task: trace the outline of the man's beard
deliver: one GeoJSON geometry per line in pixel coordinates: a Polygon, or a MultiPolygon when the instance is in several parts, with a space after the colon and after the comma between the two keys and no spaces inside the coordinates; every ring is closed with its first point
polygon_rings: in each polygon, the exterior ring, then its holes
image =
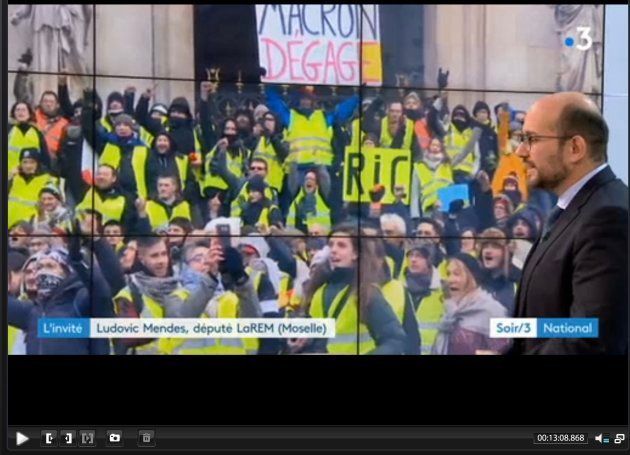
{"type": "Polygon", "coordinates": [[[529,178],[527,179],[528,187],[534,189],[540,189],[552,191],[568,176],[569,170],[558,155],[555,155],[552,159],[551,166],[556,169],[548,171],[544,175],[538,167],[533,168],[537,175],[535,179],[532,182],[529,178]]]}

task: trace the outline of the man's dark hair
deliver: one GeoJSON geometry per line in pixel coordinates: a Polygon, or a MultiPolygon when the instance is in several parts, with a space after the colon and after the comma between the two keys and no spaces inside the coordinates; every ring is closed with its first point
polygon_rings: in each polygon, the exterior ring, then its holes
{"type": "Polygon", "coordinates": [[[40,99],[40,103],[43,101],[44,97],[48,95],[52,95],[58,103],[59,101],[59,99],[57,93],[54,93],[56,92],[49,90],[45,90],[41,95],[40,99]]]}
{"type": "Polygon", "coordinates": [[[175,217],[168,223],[171,225],[175,225],[181,228],[185,231],[186,234],[190,233],[193,229],[193,225],[192,225],[191,221],[183,217],[175,217]]]}
{"type": "Polygon", "coordinates": [[[559,117],[558,124],[558,130],[560,135],[567,136],[579,135],[585,139],[589,146],[590,157],[596,162],[607,161],[607,146],[609,135],[609,129],[605,120],[598,110],[585,108],[576,104],[568,104],[562,111],[559,117]]]}
{"type": "Polygon", "coordinates": [[[389,110],[392,105],[395,104],[400,104],[402,108],[403,107],[404,107],[403,101],[401,99],[395,98],[397,99],[392,99],[388,100],[386,104],[386,108],[389,110]]]}
{"type": "Polygon", "coordinates": [[[110,226],[119,226],[124,234],[125,230],[125,226],[119,221],[112,219],[111,219],[104,223],[103,228],[110,226]]]}
{"type": "Polygon", "coordinates": [[[164,174],[159,174],[157,180],[164,179],[171,179],[174,183],[178,190],[179,192],[180,188],[179,182],[179,178],[178,176],[171,173],[162,173],[164,174]]]}
{"type": "Polygon", "coordinates": [[[137,236],[137,243],[138,249],[147,249],[152,247],[162,242],[165,243],[165,238],[157,236],[137,236]]]}
{"type": "Polygon", "coordinates": [[[261,157],[255,157],[251,159],[250,164],[254,162],[260,162],[265,164],[265,168],[268,170],[269,168],[267,160],[261,157]]]}

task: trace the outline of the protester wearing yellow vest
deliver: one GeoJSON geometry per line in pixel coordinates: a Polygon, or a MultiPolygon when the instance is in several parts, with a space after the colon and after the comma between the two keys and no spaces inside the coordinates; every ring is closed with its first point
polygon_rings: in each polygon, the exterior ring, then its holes
{"type": "Polygon", "coordinates": [[[51,167],[45,139],[43,135],[34,124],[35,120],[35,114],[32,108],[28,103],[22,102],[16,102],[11,109],[11,118],[14,123],[9,125],[8,134],[8,151],[7,163],[8,175],[18,167],[20,159],[20,152],[26,148],[34,148],[40,151],[42,165],[47,168],[51,167]]]}
{"type": "Polygon", "coordinates": [[[426,214],[430,212],[438,200],[438,190],[453,184],[453,172],[440,140],[436,138],[431,140],[429,147],[423,155],[422,160],[415,165],[416,171],[420,182],[421,202],[422,212],[426,214]]]}
{"type": "Polygon", "coordinates": [[[241,213],[241,219],[244,226],[261,227],[265,229],[271,226],[282,227],[282,216],[278,207],[264,195],[267,189],[267,184],[260,175],[254,175],[248,179],[247,184],[248,198],[247,203],[243,205],[243,209],[241,213]]]}
{"type": "MultiPolygon", "coordinates": [[[[249,199],[249,181],[243,178],[238,179],[227,170],[224,175],[232,188],[241,188],[236,198],[232,201],[230,213],[231,217],[240,217],[244,208],[247,204],[249,199]]],[[[249,167],[249,176],[252,177],[258,175],[263,179],[268,181],[268,169],[266,160],[259,156],[251,159],[249,167]]],[[[278,200],[278,193],[276,189],[267,185],[264,190],[264,197],[277,206],[278,200]]]]}
{"type": "MultiPolygon", "coordinates": [[[[262,312],[256,296],[254,280],[248,276],[243,267],[243,263],[238,251],[231,247],[225,252],[215,236],[211,241],[210,248],[205,241],[199,241],[185,246],[183,254],[184,264],[180,277],[183,286],[193,293],[198,286],[209,286],[212,291],[211,299],[207,303],[201,317],[218,318],[257,318],[262,316],[262,312]],[[219,280],[226,289],[222,291],[217,287],[219,280]]],[[[233,355],[254,354],[258,352],[259,339],[255,338],[205,338],[201,339],[186,339],[174,344],[173,354],[228,354],[233,355]]]]}
{"type": "Polygon", "coordinates": [[[99,164],[107,164],[118,171],[119,185],[123,191],[129,194],[144,198],[148,198],[148,190],[146,180],[146,163],[149,152],[148,148],[138,137],[134,131],[135,123],[128,114],[119,114],[115,121],[115,134],[108,133],[104,136],[105,144],[101,152],[99,164]]]}
{"type": "Polygon", "coordinates": [[[304,183],[300,192],[290,206],[287,218],[287,226],[298,229],[304,232],[310,231],[312,226],[319,225],[328,229],[331,225],[330,210],[326,202],[320,193],[316,172],[311,171],[306,173],[304,183]]]}
{"type": "Polygon", "coordinates": [[[12,226],[16,223],[22,221],[30,221],[31,218],[38,215],[38,206],[41,190],[50,184],[56,184],[57,179],[45,172],[41,168],[41,153],[38,149],[32,148],[25,148],[21,150],[19,157],[19,166],[9,174],[8,199],[7,209],[8,219],[8,226],[12,226]]]}
{"type": "MultiPolygon", "coordinates": [[[[149,319],[171,317],[199,317],[212,294],[212,289],[208,286],[200,286],[192,292],[182,286],[177,277],[173,275],[166,242],[162,237],[143,236],[138,239],[138,258],[143,270],[130,275],[127,287],[123,288],[113,299],[118,317],[149,319]]],[[[153,340],[141,339],[122,339],[117,343],[124,348],[132,348],[135,354],[171,354],[180,340],[172,338],[158,338],[153,340]]]]}
{"type": "Polygon", "coordinates": [[[401,278],[411,298],[415,311],[421,343],[421,354],[430,354],[437,334],[440,321],[444,312],[444,300],[439,273],[431,262],[432,247],[427,245],[413,244],[407,254],[409,265],[401,278]]]}
{"type": "MultiPolygon", "coordinates": [[[[315,351],[324,350],[331,354],[367,354],[394,355],[404,353],[406,336],[392,308],[385,299],[378,284],[383,280],[382,258],[378,257],[373,247],[367,244],[359,246],[359,230],[353,225],[340,225],[335,227],[329,241],[329,258],[323,264],[323,268],[307,283],[304,300],[308,307],[309,315],[314,318],[333,318],[336,322],[336,337],[312,342],[311,346],[315,351]],[[361,278],[357,275],[360,266],[361,278]],[[359,249],[361,256],[359,265],[359,249]]],[[[301,349],[307,348],[302,344],[301,349]]],[[[295,350],[296,346],[289,346],[295,350]]]]}
{"type": "Polygon", "coordinates": [[[155,136],[155,139],[151,142],[152,146],[146,161],[145,174],[147,193],[150,198],[157,194],[157,178],[161,175],[175,175],[178,179],[178,186],[186,199],[193,203],[197,202],[199,198],[199,188],[187,155],[183,154],[178,151],[177,146],[170,134],[166,132],[161,132],[155,136]]]}
{"type": "Polygon", "coordinates": [[[361,127],[365,133],[371,133],[378,137],[379,147],[410,150],[414,162],[419,161],[421,154],[420,146],[415,134],[413,121],[405,117],[402,102],[398,100],[392,100],[388,102],[385,116],[380,121],[376,121],[375,115],[382,105],[383,101],[379,98],[376,98],[367,109],[361,120],[361,127]]]}
{"type": "Polygon", "coordinates": [[[177,177],[166,175],[158,178],[158,198],[149,200],[144,203],[144,200],[137,201],[139,222],[138,231],[147,232],[147,223],[150,227],[149,231],[156,232],[165,232],[170,221],[176,218],[183,218],[191,222],[196,226],[200,226],[200,217],[195,206],[192,207],[186,200],[181,199],[177,185],[177,177]]]}
{"type": "Polygon", "coordinates": [[[480,167],[480,155],[478,142],[482,132],[481,126],[474,126],[472,119],[467,109],[462,105],[457,105],[453,110],[451,116],[451,124],[444,138],[444,146],[452,167],[454,176],[455,183],[462,183],[467,182],[473,179],[480,167]]]}
{"type": "Polygon", "coordinates": [[[77,210],[82,210],[90,209],[100,213],[103,224],[113,220],[128,228],[133,226],[135,215],[135,211],[132,201],[120,191],[117,186],[118,180],[118,175],[115,169],[106,164],[102,164],[98,168],[95,178],[95,186],[90,188],[86,193],[83,199],[77,206],[77,210]]]}
{"type": "Polygon", "coordinates": [[[218,193],[227,194],[232,192],[236,194],[238,188],[231,188],[229,181],[223,174],[226,169],[238,179],[244,176],[246,172],[250,151],[245,148],[242,141],[238,140],[236,124],[234,120],[230,119],[226,119],[222,126],[223,135],[212,150],[206,155],[204,167],[204,171],[205,175],[202,187],[202,194],[206,197],[211,198],[215,197],[218,193]]]}
{"type": "Polygon", "coordinates": [[[282,191],[285,175],[284,162],[289,152],[288,148],[284,145],[282,135],[279,131],[279,126],[275,116],[272,112],[268,111],[262,116],[262,133],[258,143],[253,153],[252,158],[260,158],[265,161],[267,168],[268,180],[269,186],[278,193],[282,191]]]}
{"type": "Polygon", "coordinates": [[[294,198],[298,192],[305,173],[315,167],[319,176],[322,194],[326,196],[329,192],[334,159],[332,142],[333,138],[333,127],[344,124],[350,120],[359,101],[358,95],[353,96],[339,103],[332,112],[327,113],[322,109],[317,109],[314,88],[306,85],[292,94],[293,99],[289,107],[272,86],[266,86],[267,104],[268,108],[275,113],[286,129],[285,139],[289,145],[289,154],[284,162],[287,175],[287,184],[290,198],[294,198]]]}

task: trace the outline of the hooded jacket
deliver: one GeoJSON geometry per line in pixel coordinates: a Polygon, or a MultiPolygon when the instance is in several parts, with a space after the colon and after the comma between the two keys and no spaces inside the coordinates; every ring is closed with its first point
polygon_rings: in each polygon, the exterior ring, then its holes
{"type": "Polygon", "coordinates": [[[112,290],[99,267],[92,267],[83,261],[71,261],[70,266],[74,270],[45,301],[34,300],[20,301],[13,297],[9,297],[8,304],[8,321],[10,325],[17,327],[26,332],[26,355],[106,355],[110,353],[108,339],[72,338],[38,338],[38,322],[40,318],[101,318],[114,317],[112,302],[112,290]]]}

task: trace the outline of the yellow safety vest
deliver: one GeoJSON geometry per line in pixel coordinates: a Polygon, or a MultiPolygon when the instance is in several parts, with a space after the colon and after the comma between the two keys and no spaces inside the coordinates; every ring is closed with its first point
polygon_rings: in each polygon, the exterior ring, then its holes
{"type": "MultiPolygon", "coordinates": [[[[163,354],[171,354],[173,351],[173,346],[178,343],[180,339],[166,338],[158,338],[153,341],[144,345],[135,347],[136,354],[148,355],[163,354]]],[[[139,316],[142,319],[164,318],[164,309],[154,300],[146,295],[142,295],[142,309],[139,316]]],[[[128,300],[134,303],[132,294],[128,286],[120,291],[113,299],[114,303],[123,298],[128,300]]],[[[186,289],[180,288],[171,293],[185,301],[190,295],[186,289]]]]}
{"type": "MultiPolygon", "coordinates": [[[[145,146],[138,145],[133,148],[131,161],[136,181],[138,196],[139,196],[146,200],[148,194],[145,175],[147,156],[148,158],[149,149],[145,146]]],[[[99,160],[99,164],[106,164],[117,170],[120,170],[121,156],[121,150],[119,146],[111,143],[107,143],[99,160]]]]}
{"type": "MultiPolygon", "coordinates": [[[[387,115],[381,121],[380,147],[389,148],[392,144],[394,139],[389,132],[387,115]]],[[[405,128],[405,133],[402,145],[398,148],[405,150],[411,150],[414,130],[414,124],[410,119],[406,119],[404,124],[405,128]]]]}
{"type": "MultiPolygon", "coordinates": [[[[240,217],[242,212],[243,207],[248,201],[249,196],[248,191],[248,183],[246,182],[242,187],[238,195],[231,204],[231,217],[240,217]]],[[[276,198],[276,195],[271,187],[266,187],[264,193],[265,197],[273,202],[276,198]]]]}
{"type": "MultiPolygon", "coordinates": [[[[172,340],[173,354],[184,355],[242,355],[247,354],[245,343],[247,339],[235,338],[221,338],[206,337],[202,338],[185,338],[172,340]]],[[[229,291],[219,297],[218,302],[217,319],[233,319],[238,317],[239,300],[237,295],[233,292],[229,291]]],[[[200,318],[208,318],[204,313],[200,318]]]]}
{"type": "Polygon", "coordinates": [[[407,291],[406,290],[403,282],[397,279],[392,279],[385,283],[381,288],[385,300],[389,303],[397,317],[401,325],[403,324],[407,291]]]}
{"type": "Polygon", "coordinates": [[[265,160],[267,164],[268,173],[267,176],[267,181],[272,188],[279,192],[281,191],[285,174],[281,163],[278,158],[275,150],[272,144],[265,136],[261,137],[255,150],[251,158],[261,158],[265,160]]]}
{"type": "Polygon", "coordinates": [[[448,271],[448,262],[445,258],[437,267],[439,274],[441,280],[445,280],[447,279],[448,271]]]}
{"type": "Polygon", "coordinates": [[[25,148],[35,148],[41,151],[41,147],[40,136],[36,127],[32,125],[25,134],[22,131],[17,125],[13,125],[8,136],[8,173],[19,166],[19,158],[21,150],[25,148]]]}
{"type": "MultiPolygon", "coordinates": [[[[315,194],[316,200],[315,208],[316,210],[316,214],[308,213],[305,222],[306,227],[310,229],[314,225],[319,224],[329,229],[331,225],[330,210],[318,192],[315,194]]],[[[296,228],[296,216],[298,212],[298,205],[304,198],[306,194],[303,188],[290,206],[287,218],[287,226],[296,228]]]]}
{"type": "Polygon", "coordinates": [[[88,209],[93,210],[101,214],[103,224],[111,220],[121,222],[122,217],[125,207],[126,201],[125,197],[120,194],[114,198],[107,198],[103,199],[93,187],[91,187],[81,202],[77,207],[77,209],[88,209]]]}
{"type": "Polygon", "coordinates": [[[290,120],[285,138],[289,144],[290,152],[285,162],[285,170],[287,173],[290,164],[295,163],[299,165],[306,164],[322,165],[331,166],[333,159],[333,154],[331,142],[333,137],[333,133],[332,128],[328,126],[325,114],[323,110],[316,110],[308,118],[292,109],[290,115],[290,120]]]}
{"type": "Polygon", "coordinates": [[[104,115],[99,121],[100,124],[107,132],[111,132],[110,133],[114,131],[114,128],[104,115]]]}
{"type": "MultiPolygon", "coordinates": [[[[459,132],[454,126],[447,134],[444,139],[444,146],[447,154],[452,161],[464,148],[469,142],[473,136],[473,132],[472,128],[466,128],[463,132],[459,132]]],[[[471,175],[474,171],[475,159],[475,150],[473,149],[459,164],[453,167],[453,171],[461,171],[471,175]]]]}
{"type": "Polygon", "coordinates": [[[449,163],[440,163],[434,171],[425,163],[422,161],[415,165],[418,178],[420,182],[421,198],[422,208],[423,212],[428,211],[435,203],[438,199],[438,190],[453,184],[453,176],[452,169],[449,163]]]}
{"type": "Polygon", "coordinates": [[[166,209],[160,204],[152,200],[149,200],[146,205],[146,210],[152,230],[157,230],[161,228],[166,228],[171,220],[178,217],[184,218],[190,221],[192,220],[191,215],[190,206],[188,202],[184,200],[175,205],[169,217],[166,209]]]}
{"type": "Polygon", "coordinates": [[[327,344],[328,352],[332,354],[348,354],[352,355],[361,354],[365,354],[375,349],[376,345],[374,341],[370,335],[367,327],[364,323],[359,321],[358,308],[358,302],[356,297],[347,286],[335,297],[327,313],[324,312],[324,291],[327,285],[325,284],[316,290],[311,302],[309,313],[312,318],[328,318],[335,317],[336,321],[336,334],[334,338],[329,338],[327,344]]]}
{"type": "Polygon", "coordinates": [[[363,140],[365,134],[361,131],[360,126],[360,120],[357,118],[351,122],[351,141],[349,145],[351,150],[360,150],[363,140]]]}
{"type": "MultiPolygon", "coordinates": [[[[228,183],[220,176],[212,173],[210,169],[210,164],[217,151],[216,145],[206,156],[205,161],[205,176],[202,190],[209,188],[215,188],[220,190],[224,190],[228,189],[228,183]]],[[[243,176],[244,159],[241,152],[235,157],[232,156],[229,151],[225,151],[228,170],[238,178],[243,176]]]]}
{"type": "Polygon", "coordinates": [[[45,173],[34,177],[27,182],[21,174],[16,174],[13,179],[10,191],[8,197],[8,226],[11,227],[17,222],[22,221],[27,221],[38,214],[39,192],[49,184],[57,184],[57,179],[53,177],[49,174],[45,173]]]}
{"type": "Polygon", "coordinates": [[[8,328],[7,352],[10,356],[13,352],[14,346],[16,341],[18,337],[22,332],[23,331],[13,326],[9,325],[8,328]]]}
{"type": "Polygon", "coordinates": [[[430,355],[438,333],[438,328],[445,311],[444,304],[444,296],[441,289],[434,289],[428,296],[422,299],[416,311],[416,314],[421,342],[421,353],[430,355]]]}

